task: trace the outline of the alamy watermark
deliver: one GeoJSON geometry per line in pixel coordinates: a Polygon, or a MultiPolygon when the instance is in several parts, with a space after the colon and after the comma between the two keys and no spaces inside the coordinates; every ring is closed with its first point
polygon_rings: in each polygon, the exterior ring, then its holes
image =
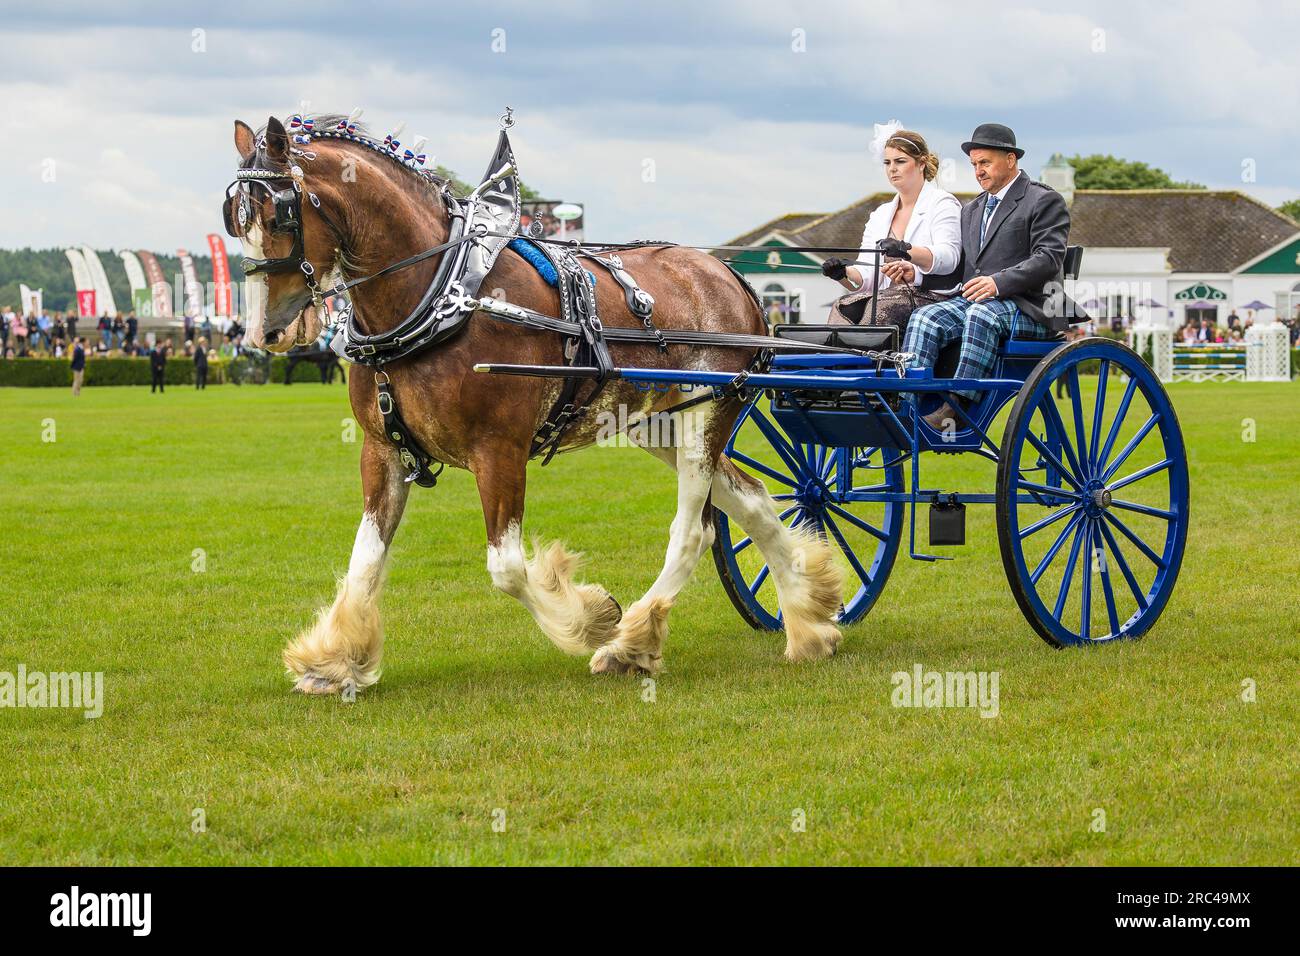
{"type": "Polygon", "coordinates": [[[72,885],[68,893],[56,893],[51,898],[50,925],[54,927],[117,927],[130,928],[134,937],[148,936],[151,931],[152,894],[147,892],[98,893],[81,891],[79,885],[72,885]]]}
{"type": "Polygon", "coordinates": [[[28,671],[25,664],[19,664],[16,672],[0,671],[0,707],[33,708],[61,708],[82,709],[87,720],[102,716],[104,700],[103,690],[104,672],[54,672],[28,671]]]}
{"type": "Polygon", "coordinates": [[[597,447],[675,448],[697,446],[702,436],[702,422],[699,416],[675,413],[670,410],[641,413],[620,402],[616,407],[598,412],[594,417],[597,428],[595,443],[597,447]]]}
{"type": "Polygon", "coordinates": [[[910,672],[900,671],[891,674],[891,703],[893,707],[928,708],[978,708],[981,718],[995,718],[1000,714],[999,690],[1000,672],[977,671],[953,672],[926,671],[918,662],[910,672]]]}

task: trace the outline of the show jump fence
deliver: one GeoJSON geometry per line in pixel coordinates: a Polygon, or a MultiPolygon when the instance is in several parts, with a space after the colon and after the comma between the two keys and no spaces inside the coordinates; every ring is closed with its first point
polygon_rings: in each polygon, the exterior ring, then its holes
{"type": "Polygon", "coordinates": [[[1173,381],[1185,380],[1194,382],[1213,381],[1245,381],[1247,377],[1247,347],[1243,344],[1207,344],[1203,345],[1177,344],[1173,348],[1173,381]]]}
{"type": "Polygon", "coordinates": [[[1291,377],[1291,354],[1288,329],[1280,323],[1271,323],[1247,328],[1245,342],[1196,345],[1175,344],[1173,330],[1166,327],[1135,326],[1128,333],[1129,346],[1145,358],[1162,382],[1185,381],[1289,381],[1291,377]]]}

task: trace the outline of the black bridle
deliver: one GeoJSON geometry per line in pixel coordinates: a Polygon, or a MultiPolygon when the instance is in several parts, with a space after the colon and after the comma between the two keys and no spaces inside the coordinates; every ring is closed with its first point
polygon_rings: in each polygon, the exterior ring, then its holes
{"type": "Polygon", "coordinates": [[[228,187],[223,213],[227,233],[234,238],[243,238],[254,213],[252,205],[252,189],[258,186],[266,191],[273,203],[273,219],[270,230],[273,234],[288,234],[293,245],[288,256],[270,258],[243,258],[240,264],[245,275],[290,273],[298,270],[303,274],[314,302],[319,305],[325,294],[338,296],[362,284],[419,263],[463,243],[490,234],[481,229],[461,235],[367,275],[339,282],[328,289],[322,289],[317,281],[315,269],[305,255],[302,208],[303,193],[340,242],[346,241],[344,235],[329,221],[316,194],[302,187],[301,168],[293,167],[286,171],[253,168],[237,170],[235,180],[228,187]]]}
{"type": "MultiPolygon", "coordinates": [[[[288,256],[255,259],[245,257],[240,264],[246,276],[260,274],[279,274],[297,271],[303,273],[314,304],[319,305],[323,299],[323,293],[316,279],[314,266],[306,259],[303,227],[301,169],[295,166],[285,171],[253,168],[237,170],[235,181],[228,187],[223,212],[227,233],[235,238],[243,238],[247,233],[247,227],[253,216],[253,190],[258,187],[266,191],[273,204],[273,218],[270,228],[272,234],[290,235],[292,243],[288,256]]],[[[320,213],[321,205],[315,193],[307,192],[308,199],[320,213]]]]}

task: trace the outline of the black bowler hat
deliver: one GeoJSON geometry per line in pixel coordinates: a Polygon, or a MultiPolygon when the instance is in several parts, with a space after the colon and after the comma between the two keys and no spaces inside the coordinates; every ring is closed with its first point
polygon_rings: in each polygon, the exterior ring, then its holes
{"type": "Polygon", "coordinates": [[[977,127],[972,136],[971,140],[962,144],[961,148],[968,156],[973,148],[983,148],[1008,151],[1013,152],[1019,158],[1023,157],[1025,151],[1017,146],[1014,132],[1009,128],[1003,125],[994,123],[986,123],[977,127]]]}

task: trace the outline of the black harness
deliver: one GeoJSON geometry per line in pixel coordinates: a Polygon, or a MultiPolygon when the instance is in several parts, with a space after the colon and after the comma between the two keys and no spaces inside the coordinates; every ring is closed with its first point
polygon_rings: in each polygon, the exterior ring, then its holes
{"type": "MultiPolygon", "coordinates": [[[[302,272],[315,305],[320,308],[326,295],[340,296],[359,285],[445,253],[424,295],[411,313],[392,330],[368,336],[357,325],[351,304],[344,305],[340,334],[330,343],[335,352],[355,364],[375,368],[377,402],[387,438],[392,441],[408,473],[407,480],[432,488],[443,465],[426,452],[399,414],[385,365],[450,339],[464,327],[474,309],[468,307],[504,243],[516,233],[519,223],[519,201],[514,158],[504,129],[484,181],[465,200],[453,196],[445,182],[439,192],[448,214],[449,236],[445,242],[371,274],[322,288],[305,253],[302,208],[303,193],[341,241],[344,235],[325,216],[317,195],[304,189],[302,168],[292,164],[288,170],[258,167],[259,149],[228,188],[223,213],[228,234],[242,238],[253,217],[253,190],[264,189],[273,203],[272,233],[289,235],[293,244],[287,257],[243,259],[244,275],[302,272]]],[[[314,136],[354,141],[390,157],[392,153],[380,144],[347,130],[316,132],[314,136]]]]}

